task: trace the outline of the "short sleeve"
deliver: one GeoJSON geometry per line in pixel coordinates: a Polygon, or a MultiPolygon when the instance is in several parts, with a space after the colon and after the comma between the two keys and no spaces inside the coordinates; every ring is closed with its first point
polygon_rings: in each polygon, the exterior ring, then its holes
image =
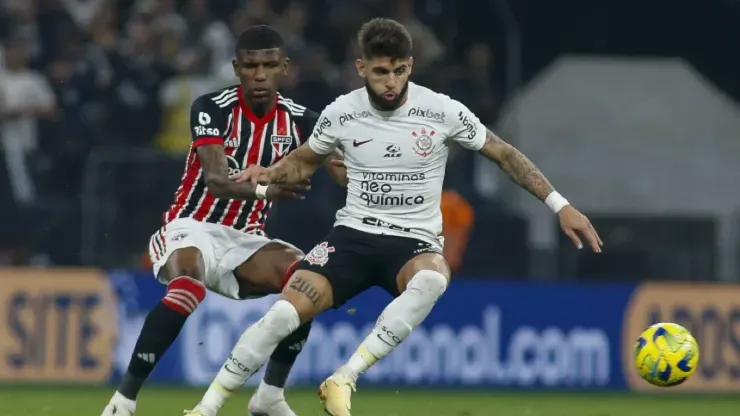
{"type": "Polygon", "coordinates": [[[294,118],[295,122],[298,132],[299,139],[301,144],[307,142],[310,136],[314,130],[316,125],[319,118],[319,114],[309,109],[306,109],[302,116],[294,118]]]}
{"type": "Polygon", "coordinates": [[[226,126],[226,121],[224,118],[223,110],[208,96],[201,96],[194,101],[191,107],[190,118],[190,123],[193,142],[193,148],[209,144],[219,144],[223,145],[224,141],[222,134],[226,126]]]}
{"type": "Polygon", "coordinates": [[[318,154],[326,155],[331,153],[335,150],[339,143],[339,139],[338,124],[336,120],[332,121],[330,106],[325,109],[319,117],[314,126],[313,131],[309,139],[308,144],[312,151],[318,154]]]}
{"type": "Polygon", "coordinates": [[[480,121],[465,105],[454,99],[448,98],[447,107],[447,114],[453,115],[448,119],[451,124],[450,134],[450,138],[468,150],[478,151],[484,146],[487,128],[480,121]]]}

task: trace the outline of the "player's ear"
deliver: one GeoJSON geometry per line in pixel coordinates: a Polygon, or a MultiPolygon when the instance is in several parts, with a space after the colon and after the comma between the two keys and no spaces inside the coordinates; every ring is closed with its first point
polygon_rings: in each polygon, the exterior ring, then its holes
{"type": "Polygon", "coordinates": [[[238,68],[236,59],[232,59],[232,66],[234,73],[237,78],[239,78],[238,68]]]}
{"type": "Polygon", "coordinates": [[[357,59],[356,62],[356,68],[360,77],[365,78],[365,65],[363,60],[361,59],[357,59]]]}
{"type": "Polygon", "coordinates": [[[413,57],[409,57],[408,66],[408,74],[411,75],[413,68],[414,61],[413,57]]]}
{"type": "Polygon", "coordinates": [[[286,57],[284,60],[283,65],[283,74],[286,75],[288,74],[288,71],[291,63],[290,58],[286,57]]]}

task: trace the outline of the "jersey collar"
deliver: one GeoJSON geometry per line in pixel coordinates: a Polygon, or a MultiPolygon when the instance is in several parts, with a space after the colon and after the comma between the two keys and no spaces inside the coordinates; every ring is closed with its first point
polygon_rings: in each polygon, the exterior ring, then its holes
{"type": "Polygon", "coordinates": [[[246,102],[244,98],[243,89],[241,85],[237,89],[238,94],[239,102],[242,112],[248,120],[257,125],[261,124],[265,124],[271,121],[275,116],[277,111],[277,107],[278,95],[275,96],[275,101],[272,106],[265,114],[263,117],[258,117],[251,109],[246,102]]]}

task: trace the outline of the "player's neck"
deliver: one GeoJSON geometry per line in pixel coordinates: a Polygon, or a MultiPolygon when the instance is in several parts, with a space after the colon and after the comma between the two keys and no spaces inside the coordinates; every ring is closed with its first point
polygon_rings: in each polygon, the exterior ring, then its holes
{"type": "Polygon", "coordinates": [[[272,109],[275,104],[276,100],[276,96],[272,96],[270,99],[265,102],[261,103],[254,103],[244,96],[244,101],[249,109],[253,114],[259,118],[263,117],[272,109]]]}

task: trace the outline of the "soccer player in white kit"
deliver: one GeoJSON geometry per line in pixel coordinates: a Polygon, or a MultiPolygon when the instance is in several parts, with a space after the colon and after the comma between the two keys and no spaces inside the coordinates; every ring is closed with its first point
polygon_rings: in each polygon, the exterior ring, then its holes
{"type": "Polygon", "coordinates": [[[528,158],[491,132],[460,102],[408,81],[413,66],[411,37],[402,25],[390,19],[374,19],[363,25],[358,36],[363,58],[357,60],[357,71],[365,80],[367,86],[342,96],[324,110],[308,142],[277,164],[266,168],[255,166],[247,169],[238,180],[251,180],[254,185],[295,183],[309,178],[335,149],[343,150],[349,180],[346,206],[338,211],[334,228],[302,261],[278,300],[262,319],[245,331],[225,363],[241,370],[240,375],[222,369],[195,410],[185,414],[214,416],[226,398],[262,366],[281,340],[322,311],[332,307],[337,308],[356,295],[373,286],[380,286],[396,297],[381,314],[373,330],[347,362],[320,386],[319,392],[327,413],[333,416],[349,416],[351,395],[359,375],[398,346],[426,317],[449,283],[450,269],[442,254],[443,241],[440,202],[449,145],[455,142],[492,160],[518,184],[548,205],[558,215],[563,231],[582,249],[579,232],[595,252],[600,252],[602,243],[588,219],[563,198],[528,158]]]}

